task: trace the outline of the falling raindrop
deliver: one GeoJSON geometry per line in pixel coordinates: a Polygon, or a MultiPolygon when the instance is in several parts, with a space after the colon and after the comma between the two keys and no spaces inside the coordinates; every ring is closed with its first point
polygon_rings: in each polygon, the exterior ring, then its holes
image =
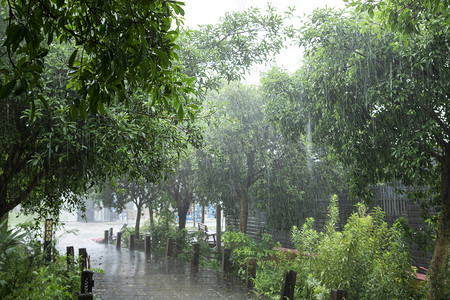
{"type": "Polygon", "coordinates": [[[392,76],[393,78],[392,73],[392,62],[390,62],[390,96],[392,99],[392,83],[393,79],[392,76]]]}
{"type": "Polygon", "coordinates": [[[52,151],[51,146],[52,140],[52,136],[51,132],[49,136],[48,149],[48,165],[51,165],[51,153],[52,151]]]}
{"type": "Polygon", "coordinates": [[[311,125],[311,121],[309,116],[306,126],[306,142],[307,158],[307,162],[309,174],[310,174],[312,178],[312,140],[311,125]]]}

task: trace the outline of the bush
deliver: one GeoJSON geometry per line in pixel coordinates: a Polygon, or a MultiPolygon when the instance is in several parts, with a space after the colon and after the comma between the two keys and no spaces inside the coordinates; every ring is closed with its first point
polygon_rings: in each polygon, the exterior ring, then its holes
{"type": "Polygon", "coordinates": [[[269,257],[273,256],[274,251],[273,249],[274,243],[271,236],[263,233],[261,236],[261,242],[258,243],[253,241],[247,234],[239,232],[232,231],[228,231],[224,233],[224,234],[222,239],[225,245],[225,247],[232,250],[230,259],[233,265],[237,268],[238,274],[241,279],[245,279],[246,262],[249,257],[255,257],[257,260],[259,262],[269,257]]]}
{"type": "MultiPolygon", "coordinates": [[[[400,219],[390,228],[384,219],[384,214],[380,208],[374,208],[371,214],[368,214],[365,206],[359,203],[358,212],[351,215],[341,232],[335,230],[338,221],[336,217],[337,201],[331,200],[327,223],[322,233],[318,234],[313,232],[311,225],[307,222],[301,231],[293,234],[294,240],[301,251],[306,249],[316,255],[302,256],[298,261],[304,268],[309,270],[309,280],[316,281],[327,291],[333,289],[343,289],[348,291],[349,299],[420,299],[424,297],[423,290],[415,288],[410,284],[414,279],[412,275],[415,271],[412,266],[408,246],[404,240],[401,223],[405,221],[400,219]],[[298,240],[299,236],[306,237],[303,241],[298,240]]],[[[307,289],[309,288],[301,283],[307,280],[300,280],[300,288],[307,289]]]]}
{"type": "Polygon", "coordinates": [[[79,291],[80,277],[80,272],[77,267],[72,270],[67,270],[66,260],[65,257],[56,256],[55,261],[51,263],[46,263],[43,256],[40,251],[36,251],[38,243],[25,243],[27,236],[37,234],[36,231],[28,231],[24,233],[14,232],[0,225],[0,299],[76,299],[79,291]]]}
{"type": "MultiPolygon", "coordinates": [[[[299,254],[295,256],[289,253],[276,250],[272,260],[260,260],[255,281],[255,289],[268,297],[279,297],[284,271],[291,270],[298,272],[295,295],[296,299],[329,299],[331,289],[340,289],[347,290],[349,299],[425,299],[425,291],[423,285],[417,284],[412,274],[416,271],[412,266],[408,247],[405,240],[403,231],[405,220],[400,218],[390,229],[384,218],[384,214],[380,208],[374,208],[369,215],[364,205],[360,204],[357,212],[348,219],[342,231],[338,231],[338,199],[334,195],[330,202],[327,221],[323,232],[319,233],[313,229],[314,219],[309,218],[300,229],[294,226],[292,230],[292,240],[299,254]]],[[[238,247],[234,258],[241,263],[247,255],[264,258],[264,254],[255,254],[250,241],[244,236],[233,234],[228,242],[238,247]]]]}

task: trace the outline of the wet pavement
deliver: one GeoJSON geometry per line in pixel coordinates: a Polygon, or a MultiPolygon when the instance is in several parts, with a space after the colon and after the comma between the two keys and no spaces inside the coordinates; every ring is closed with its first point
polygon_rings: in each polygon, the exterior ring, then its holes
{"type": "Polygon", "coordinates": [[[152,257],[148,259],[142,251],[130,251],[124,247],[118,252],[114,245],[99,244],[93,240],[103,237],[104,231],[112,227],[116,234],[123,225],[119,223],[96,223],[66,222],[66,230],[79,229],[78,235],[72,235],[57,233],[58,240],[57,249],[64,255],[67,246],[74,246],[76,255],[79,248],[86,248],[90,261],[91,268],[102,269],[103,273],[95,272],[94,277],[94,285],[93,292],[95,299],[204,299],[257,299],[256,295],[247,293],[242,287],[242,283],[234,278],[224,278],[224,274],[216,271],[200,268],[198,273],[191,273],[189,264],[179,262],[171,259],[152,257]]]}

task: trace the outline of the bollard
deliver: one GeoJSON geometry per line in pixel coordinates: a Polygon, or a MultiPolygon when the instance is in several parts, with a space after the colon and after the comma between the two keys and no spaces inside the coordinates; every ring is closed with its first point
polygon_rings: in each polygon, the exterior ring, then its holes
{"type": "Polygon", "coordinates": [[[151,238],[150,236],[146,236],[145,239],[145,252],[146,256],[150,257],[151,255],[151,238]]]}
{"type": "Polygon", "coordinates": [[[94,283],[93,276],[94,272],[90,270],[83,270],[81,276],[81,294],[90,293],[92,292],[92,287],[93,289],[94,283]]]}
{"type": "Polygon", "coordinates": [[[106,244],[110,243],[109,242],[109,230],[105,230],[104,233],[104,239],[103,243],[106,244]]]}
{"type": "Polygon", "coordinates": [[[135,249],[135,235],[133,234],[132,233],[129,237],[129,249],[130,251],[134,251],[135,249]]]}
{"type": "Polygon", "coordinates": [[[45,260],[48,262],[50,262],[52,258],[52,249],[51,245],[52,241],[53,225],[53,219],[46,219],[45,223],[44,234],[44,244],[45,260]]]}
{"type": "Polygon", "coordinates": [[[231,264],[230,260],[231,254],[231,249],[225,249],[227,248],[223,249],[222,262],[222,269],[225,274],[230,272],[230,268],[231,264]]]}
{"type": "Polygon", "coordinates": [[[281,293],[281,300],[283,300],[287,299],[292,300],[294,299],[294,295],[296,279],[296,272],[292,271],[285,271],[284,274],[283,283],[281,293]]]}
{"type": "Polygon", "coordinates": [[[72,246],[67,246],[66,249],[66,257],[68,269],[70,267],[73,261],[74,257],[74,247],[72,246]]]}
{"type": "Polygon", "coordinates": [[[87,268],[87,253],[86,248],[79,248],[79,255],[81,258],[80,262],[80,266],[81,270],[83,270],[87,268]]]}
{"type": "Polygon", "coordinates": [[[168,238],[167,240],[166,249],[166,257],[173,257],[173,239],[168,238]]]}
{"type": "Polygon", "coordinates": [[[257,263],[256,258],[248,258],[247,260],[246,279],[246,288],[249,289],[253,288],[254,280],[256,276],[256,271],[257,263]]]}
{"type": "Polygon", "coordinates": [[[116,249],[120,250],[121,246],[122,232],[118,232],[117,235],[116,245],[116,249]]]}
{"type": "Polygon", "coordinates": [[[331,294],[331,300],[343,300],[347,299],[347,291],[343,290],[340,290],[332,289],[331,294]]]}
{"type": "Polygon", "coordinates": [[[192,244],[192,248],[191,267],[191,272],[197,273],[199,268],[199,262],[200,248],[200,244],[198,243],[194,243],[192,244]]]}
{"type": "Polygon", "coordinates": [[[81,294],[78,296],[78,300],[93,300],[94,298],[93,299],[93,294],[91,293],[83,293],[85,294],[81,294]]]}

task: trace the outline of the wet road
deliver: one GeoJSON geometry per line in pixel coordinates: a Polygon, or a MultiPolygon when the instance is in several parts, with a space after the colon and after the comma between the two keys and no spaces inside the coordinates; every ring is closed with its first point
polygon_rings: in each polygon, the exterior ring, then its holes
{"type": "Polygon", "coordinates": [[[61,236],[62,230],[57,233],[58,240],[57,249],[64,254],[67,246],[74,246],[77,255],[79,248],[86,248],[90,258],[91,268],[101,268],[105,273],[95,273],[93,293],[96,299],[211,299],[257,299],[253,294],[249,294],[241,287],[241,283],[233,278],[225,279],[223,274],[215,271],[200,268],[199,273],[191,274],[189,265],[172,260],[162,258],[158,259],[153,257],[149,260],[142,251],[133,251],[123,248],[119,251],[112,245],[106,245],[97,243],[92,239],[101,238],[105,230],[112,227],[115,233],[121,229],[121,223],[89,223],[67,222],[65,229],[72,229],[76,228],[80,231],[77,236],[65,234],[61,236]]]}

